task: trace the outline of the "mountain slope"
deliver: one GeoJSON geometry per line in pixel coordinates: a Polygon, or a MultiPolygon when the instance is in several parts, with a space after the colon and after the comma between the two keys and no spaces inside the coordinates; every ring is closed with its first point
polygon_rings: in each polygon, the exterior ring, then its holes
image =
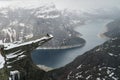
{"type": "Polygon", "coordinates": [[[45,80],[51,80],[49,79],[52,78],[54,80],[119,80],[120,78],[120,73],[119,75],[120,71],[120,38],[115,38],[111,40],[110,40],[99,46],[98,46],[91,50],[87,52],[82,55],[78,56],[74,61],[64,67],[48,72],[45,77],[47,76],[49,77],[47,79],[45,78],[45,80]]]}
{"type": "Polygon", "coordinates": [[[107,28],[106,32],[105,32],[102,34],[110,38],[119,37],[120,37],[120,19],[115,19],[115,20],[107,24],[106,27],[107,28]]]}
{"type": "Polygon", "coordinates": [[[63,44],[63,43],[68,41],[69,38],[69,40],[74,39],[75,36],[78,39],[77,42],[79,44],[85,43],[85,41],[81,38],[80,37],[81,34],[75,31],[73,28],[84,23],[84,22],[79,16],[77,13],[74,13],[66,11],[61,11],[56,8],[54,4],[45,5],[41,4],[39,6],[34,8],[30,8],[18,7],[14,9],[10,7],[0,8],[0,39],[4,42],[14,42],[18,41],[22,43],[23,42],[35,39],[37,39],[46,34],[53,34],[54,38],[49,42],[50,43],[43,46],[50,47],[55,47],[68,46],[75,45],[69,43],[63,44]]]}

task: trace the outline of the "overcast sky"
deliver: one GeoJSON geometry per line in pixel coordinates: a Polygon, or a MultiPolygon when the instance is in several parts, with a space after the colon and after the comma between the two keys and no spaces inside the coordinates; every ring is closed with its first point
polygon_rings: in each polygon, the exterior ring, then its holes
{"type": "Polygon", "coordinates": [[[58,3],[57,0],[56,1],[56,5],[57,3],[58,7],[61,7],[61,9],[63,4],[63,7],[67,7],[75,9],[83,9],[96,8],[105,8],[116,7],[120,6],[120,0],[60,0],[58,3]]]}
{"type": "Polygon", "coordinates": [[[28,4],[33,4],[34,2],[38,3],[38,1],[42,3],[43,1],[43,3],[47,3],[51,2],[55,3],[57,8],[62,9],[66,8],[73,9],[77,9],[84,10],[91,9],[102,8],[106,8],[119,7],[120,9],[120,0],[32,0],[34,1],[28,0],[0,0],[0,6],[4,6],[14,4],[17,6],[17,5],[21,5],[15,2],[21,2],[25,3],[26,6],[28,2],[28,4]]]}

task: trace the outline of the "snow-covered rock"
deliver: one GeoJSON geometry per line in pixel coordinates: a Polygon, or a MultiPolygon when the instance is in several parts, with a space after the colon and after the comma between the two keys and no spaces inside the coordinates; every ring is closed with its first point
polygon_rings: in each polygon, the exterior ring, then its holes
{"type": "MultiPolygon", "coordinates": [[[[12,43],[8,45],[7,46],[7,42],[4,49],[4,51],[6,54],[6,61],[8,70],[10,71],[9,80],[33,80],[33,76],[35,77],[36,75],[36,80],[38,80],[41,78],[37,75],[41,74],[42,76],[42,72],[43,72],[45,71],[41,70],[35,65],[34,64],[32,61],[31,57],[31,53],[32,51],[46,42],[52,39],[53,37],[54,36],[50,34],[46,34],[48,35],[42,37],[39,39],[34,40],[18,44],[12,44],[12,43]]],[[[2,60],[1,56],[0,59],[2,60]]],[[[44,67],[43,65],[42,68],[44,67]]],[[[4,42],[3,44],[5,44],[4,42]]],[[[1,65],[0,67],[2,67],[1,65]]]]}

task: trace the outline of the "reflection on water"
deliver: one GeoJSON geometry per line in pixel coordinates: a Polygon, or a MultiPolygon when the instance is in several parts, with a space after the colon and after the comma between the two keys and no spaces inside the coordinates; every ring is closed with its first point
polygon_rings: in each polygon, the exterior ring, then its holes
{"type": "Polygon", "coordinates": [[[95,22],[90,22],[85,25],[81,26],[76,28],[75,30],[83,34],[82,39],[83,37],[86,41],[86,45],[82,48],[71,49],[55,50],[37,50],[33,51],[32,55],[33,61],[37,64],[45,65],[50,67],[55,68],[61,67],[67,64],[72,61],[73,61],[73,59],[79,55],[80,55],[89,50],[100,44],[101,44],[107,40],[105,39],[101,39],[103,38],[98,37],[98,34],[102,32],[104,30],[104,26],[109,22],[111,21],[93,21],[95,22]]]}

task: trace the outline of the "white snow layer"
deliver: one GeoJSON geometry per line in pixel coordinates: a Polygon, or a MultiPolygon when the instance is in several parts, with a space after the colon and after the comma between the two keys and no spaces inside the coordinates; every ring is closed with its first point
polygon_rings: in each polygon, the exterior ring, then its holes
{"type": "Polygon", "coordinates": [[[4,67],[5,61],[4,57],[1,55],[1,51],[0,54],[0,69],[4,67]]]}
{"type": "Polygon", "coordinates": [[[17,47],[23,46],[35,43],[40,42],[44,40],[47,40],[53,37],[50,33],[49,36],[42,37],[42,38],[31,41],[22,43],[20,44],[13,44],[7,43],[5,44],[4,42],[5,50],[7,50],[17,47]],[[8,44],[9,44],[9,45],[8,46],[8,44]]]}

